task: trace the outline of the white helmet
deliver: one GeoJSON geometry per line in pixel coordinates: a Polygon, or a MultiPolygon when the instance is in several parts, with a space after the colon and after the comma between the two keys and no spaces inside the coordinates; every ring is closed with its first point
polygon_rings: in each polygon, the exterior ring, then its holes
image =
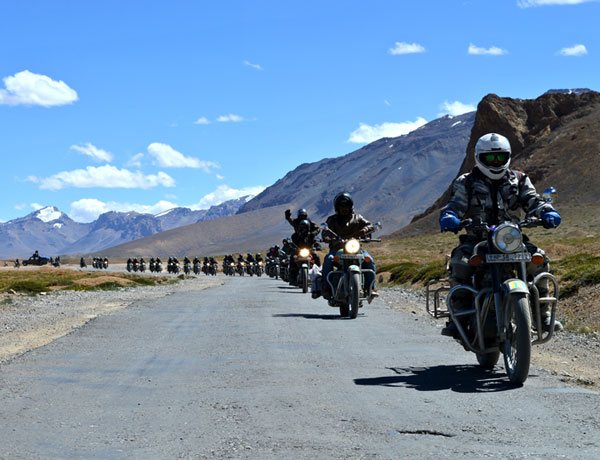
{"type": "Polygon", "coordinates": [[[511,147],[507,138],[501,135],[494,133],[489,133],[479,138],[475,147],[475,162],[477,167],[481,172],[492,180],[496,180],[502,178],[508,169],[511,157],[511,147]]]}

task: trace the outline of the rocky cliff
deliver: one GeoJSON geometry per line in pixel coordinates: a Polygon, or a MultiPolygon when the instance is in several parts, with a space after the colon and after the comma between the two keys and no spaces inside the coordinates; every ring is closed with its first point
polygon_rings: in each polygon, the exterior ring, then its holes
{"type": "MultiPolygon", "coordinates": [[[[511,168],[522,170],[528,174],[539,191],[551,185],[559,189],[559,205],[567,209],[573,206],[583,206],[597,203],[600,192],[600,174],[596,166],[600,150],[600,93],[591,91],[561,91],[555,90],[532,100],[505,98],[492,94],[485,96],[478,105],[475,120],[464,158],[458,174],[470,171],[474,165],[474,149],[477,139],[484,134],[494,132],[504,135],[510,140],[512,148],[511,168]]],[[[449,187],[426,212],[415,217],[412,224],[399,233],[406,234],[415,234],[425,230],[436,231],[438,210],[448,201],[449,187]]]]}

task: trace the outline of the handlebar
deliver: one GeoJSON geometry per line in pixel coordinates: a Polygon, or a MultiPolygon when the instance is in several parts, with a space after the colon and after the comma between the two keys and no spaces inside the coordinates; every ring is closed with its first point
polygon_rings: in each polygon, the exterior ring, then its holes
{"type": "MultiPolygon", "coordinates": [[[[475,231],[479,231],[488,232],[496,226],[490,226],[485,222],[480,221],[482,220],[469,218],[461,221],[458,228],[454,230],[443,230],[443,232],[449,231],[453,231],[455,234],[459,231],[463,229],[467,229],[475,231]]],[[[521,228],[531,228],[541,226],[543,226],[543,222],[541,219],[534,217],[528,217],[515,223],[517,225],[521,228]]]]}

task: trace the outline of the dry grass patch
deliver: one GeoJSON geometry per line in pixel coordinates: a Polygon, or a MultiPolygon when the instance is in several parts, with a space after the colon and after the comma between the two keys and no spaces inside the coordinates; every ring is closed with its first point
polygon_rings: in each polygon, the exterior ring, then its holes
{"type": "Polygon", "coordinates": [[[15,292],[29,294],[60,290],[98,290],[115,289],[123,287],[140,286],[150,286],[167,282],[174,282],[170,278],[113,273],[109,275],[105,273],[98,273],[67,269],[60,269],[49,267],[43,267],[31,270],[12,269],[0,271],[0,293],[10,293],[15,292]]]}

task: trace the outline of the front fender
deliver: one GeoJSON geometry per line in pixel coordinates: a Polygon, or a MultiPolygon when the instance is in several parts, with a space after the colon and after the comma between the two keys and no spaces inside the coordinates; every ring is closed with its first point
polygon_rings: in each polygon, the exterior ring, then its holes
{"type": "Polygon", "coordinates": [[[346,269],[351,273],[361,273],[361,269],[359,266],[355,265],[351,265],[346,269]]]}
{"type": "Polygon", "coordinates": [[[506,294],[519,293],[529,294],[529,288],[525,282],[516,278],[512,278],[514,279],[509,279],[503,282],[503,288],[506,294]]]}

